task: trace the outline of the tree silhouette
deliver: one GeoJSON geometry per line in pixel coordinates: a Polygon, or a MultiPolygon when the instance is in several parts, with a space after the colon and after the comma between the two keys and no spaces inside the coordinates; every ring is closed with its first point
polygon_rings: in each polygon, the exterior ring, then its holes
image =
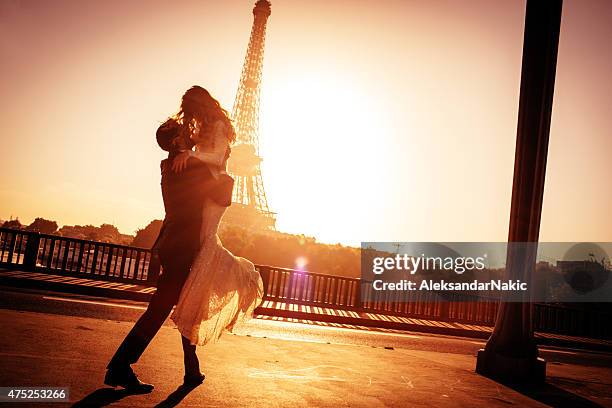
{"type": "Polygon", "coordinates": [[[23,226],[19,220],[20,219],[17,219],[13,220],[5,221],[2,225],[2,227],[7,228],[18,229],[22,229],[23,226]]]}
{"type": "Polygon", "coordinates": [[[58,231],[60,235],[67,237],[110,243],[124,245],[128,245],[133,241],[133,236],[120,233],[118,229],[114,226],[109,224],[102,224],[99,228],[92,225],[79,226],[81,225],[69,226],[65,225],[58,231]]]}
{"type": "MultiPolygon", "coordinates": [[[[350,277],[360,277],[360,252],[359,248],[346,247],[339,244],[331,245],[316,242],[314,238],[301,235],[296,235],[272,231],[255,231],[233,225],[229,225],[222,222],[219,229],[219,236],[225,247],[237,256],[242,256],[257,264],[289,268],[297,268],[299,263],[307,262],[302,268],[307,271],[350,277]]],[[[162,225],[162,220],[153,220],[145,227],[137,231],[131,246],[146,248],[151,248],[157,238],[162,225]]]]}
{"type": "Polygon", "coordinates": [[[52,234],[56,232],[58,228],[58,225],[56,221],[52,221],[39,217],[37,217],[30,225],[25,228],[30,231],[34,231],[46,234],[52,234]]]}
{"type": "Polygon", "coordinates": [[[158,236],[162,225],[162,220],[152,220],[146,227],[142,229],[137,230],[136,234],[131,244],[131,246],[146,248],[150,249],[154,243],[158,236]]]}
{"type": "Polygon", "coordinates": [[[235,226],[221,224],[219,235],[224,246],[236,255],[244,257],[257,264],[291,268],[299,267],[297,263],[307,261],[303,269],[308,271],[350,277],[360,277],[360,252],[359,248],[346,247],[339,244],[334,245],[319,243],[313,238],[302,235],[296,235],[277,232],[257,232],[235,226]]]}

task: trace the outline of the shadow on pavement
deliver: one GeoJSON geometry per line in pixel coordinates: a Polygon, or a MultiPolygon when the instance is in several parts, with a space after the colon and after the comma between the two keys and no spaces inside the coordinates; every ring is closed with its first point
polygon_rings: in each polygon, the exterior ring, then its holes
{"type": "Polygon", "coordinates": [[[552,384],[547,383],[539,387],[522,387],[509,385],[512,389],[536,401],[552,407],[591,408],[599,408],[604,406],[574,393],[570,392],[552,384]]]}
{"type": "Polygon", "coordinates": [[[168,408],[177,406],[191,391],[195,389],[199,385],[190,386],[180,385],[175,391],[168,395],[168,397],[163,401],[154,406],[156,408],[168,408]]]}
{"type": "Polygon", "coordinates": [[[135,393],[131,392],[124,389],[117,389],[105,387],[96,390],[85,397],[81,400],[75,403],[72,407],[103,407],[120,400],[135,393]]]}

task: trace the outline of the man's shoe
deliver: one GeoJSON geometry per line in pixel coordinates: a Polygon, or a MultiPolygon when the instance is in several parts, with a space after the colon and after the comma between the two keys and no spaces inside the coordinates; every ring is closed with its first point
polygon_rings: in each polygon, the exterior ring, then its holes
{"type": "Polygon", "coordinates": [[[125,388],[127,391],[135,393],[149,393],[154,389],[154,385],[141,382],[131,368],[128,365],[127,367],[115,368],[109,368],[105,376],[104,383],[110,386],[115,387],[119,386],[125,388]]]}
{"type": "Polygon", "coordinates": [[[205,375],[201,373],[196,373],[198,374],[193,374],[185,375],[184,377],[184,381],[183,386],[188,387],[194,387],[198,385],[202,384],[205,378],[205,375]]]}

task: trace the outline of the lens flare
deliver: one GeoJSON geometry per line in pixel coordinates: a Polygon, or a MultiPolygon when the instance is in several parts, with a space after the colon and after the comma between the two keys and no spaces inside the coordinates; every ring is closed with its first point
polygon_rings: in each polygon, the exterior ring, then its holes
{"type": "Polygon", "coordinates": [[[296,269],[300,270],[304,270],[305,266],[308,264],[308,260],[304,257],[298,257],[295,262],[295,265],[296,269]]]}

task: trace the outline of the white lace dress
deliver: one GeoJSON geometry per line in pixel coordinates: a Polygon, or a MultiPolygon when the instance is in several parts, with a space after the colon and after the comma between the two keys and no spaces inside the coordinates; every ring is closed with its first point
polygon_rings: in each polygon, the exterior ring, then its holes
{"type": "MultiPolygon", "coordinates": [[[[219,224],[226,208],[218,205],[208,198],[203,207],[203,219],[200,237],[201,246],[181,293],[177,304],[171,317],[183,336],[187,337],[192,344],[202,345],[218,340],[224,329],[232,330],[236,323],[251,317],[254,309],[260,304],[263,296],[263,282],[253,263],[243,258],[235,256],[223,246],[217,234],[219,224]]],[[[211,137],[205,138],[210,142],[197,144],[194,156],[209,164],[214,177],[226,171],[225,154],[229,147],[226,135],[226,125],[219,120],[212,126],[211,137]]]]}

